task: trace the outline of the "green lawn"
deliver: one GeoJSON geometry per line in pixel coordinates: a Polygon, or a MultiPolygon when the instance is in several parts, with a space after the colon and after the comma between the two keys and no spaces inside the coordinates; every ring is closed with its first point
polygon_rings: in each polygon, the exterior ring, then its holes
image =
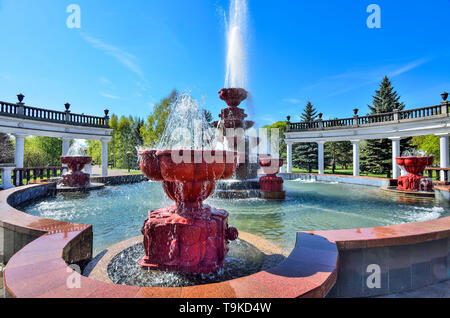
{"type": "MultiPolygon", "coordinates": [[[[353,174],[353,169],[349,169],[337,168],[334,174],[339,175],[348,175],[352,176],[353,174]]],[[[387,178],[387,174],[377,174],[367,173],[361,172],[360,175],[363,176],[374,177],[387,178]]],[[[309,173],[307,172],[309,171],[296,168],[293,168],[292,171],[294,173],[309,173]]],[[[324,174],[333,174],[331,169],[326,169],[324,174]]],[[[312,171],[312,173],[318,173],[318,169],[312,171]]]]}

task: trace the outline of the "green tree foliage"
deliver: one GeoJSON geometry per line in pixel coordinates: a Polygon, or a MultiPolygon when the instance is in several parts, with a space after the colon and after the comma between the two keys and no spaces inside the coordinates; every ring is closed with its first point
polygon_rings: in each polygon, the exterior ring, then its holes
{"type": "MultiPolygon", "coordinates": [[[[110,119],[110,126],[113,130],[112,135],[112,139],[108,147],[108,152],[109,156],[108,160],[114,167],[122,169],[137,169],[138,165],[137,152],[139,147],[143,146],[143,139],[141,135],[141,129],[145,122],[140,118],[127,117],[123,116],[119,118],[113,114],[110,119]]],[[[87,141],[88,145],[88,155],[92,156],[93,160],[95,164],[101,164],[101,151],[102,146],[100,141],[93,140],[95,141],[87,141]]]]}
{"type": "Polygon", "coordinates": [[[209,110],[205,109],[203,111],[205,120],[210,124],[212,124],[213,120],[214,120],[213,117],[212,113],[209,110]]]}
{"type": "MultiPolygon", "coordinates": [[[[316,143],[301,143],[293,145],[293,158],[292,162],[294,167],[302,169],[306,169],[310,172],[312,172],[312,169],[318,167],[318,147],[316,143]]],[[[308,102],[301,116],[302,121],[306,123],[312,122],[317,119],[318,113],[311,102],[308,102]]]]}
{"type": "Polygon", "coordinates": [[[58,138],[45,137],[37,136],[34,136],[25,138],[24,153],[24,167],[34,167],[57,166],[61,166],[60,156],[62,155],[62,140],[58,138]]]}
{"type": "Polygon", "coordinates": [[[330,142],[325,144],[325,155],[328,162],[331,166],[333,175],[335,172],[336,166],[339,165],[346,169],[352,164],[352,146],[351,142],[347,141],[343,141],[341,142],[330,142]]]}
{"type": "Polygon", "coordinates": [[[428,135],[430,136],[421,136],[413,137],[412,140],[412,145],[416,146],[419,149],[425,152],[429,155],[433,155],[435,159],[435,161],[434,165],[436,165],[440,164],[440,141],[438,136],[432,135],[428,135]]]}
{"type": "Polygon", "coordinates": [[[271,137],[272,129],[278,129],[279,133],[279,149],[280,155],[279,153],[280,158],[286,159],[287,157],[287,148],[286,146],[284,133],[285,133],[287,126],[287,125],[286,121],[280,121],[270,125],[269,125],[262,127],[268,129],[267,134],[270,143],[271,137]]]}
{"type": "Polygon", "coordinates": [[[168,117],[170,112],[170,108],[172,104],[175,100],[178,94],[176,90],[173,90],[169,96],[161,100],[154,108],[152,115],[148,116],[147,121],[140,129],[143,140],[144,145],[148,147],[156,147],[160,140],[164,131],[166,124],[167,117],[168,117]]]}
{"type": "Polygon", "coordinates": [[[14,145],[9,135],[4,133],[0,133],[0,150],[1,148],[0,155],[0,163],[13,163],[14,161],[14,145]]]}
{"type": "MultiPolygon", "coordinates": [[[[391,176],[392,160],[392,142],[388,139],[379,139],[375,140],[368,140],[365,145],[361,150],[361,159],[363,171],[365,171],[376,174],[387,174],[388,178],[391,176]]],[[[400,97],[393,87],[387,76],[386,75],[381,83],[379,90],[375,90],[375,96],[373,96],[373,105],[367,105],[371,111],[371,114],[376,114],[392,112],[396,109],[402,110],[405,106],[404,103],[400,102],[400,97]]],[[[402,141],[403,149],[409,148],[410,139],[402,141]]]]}

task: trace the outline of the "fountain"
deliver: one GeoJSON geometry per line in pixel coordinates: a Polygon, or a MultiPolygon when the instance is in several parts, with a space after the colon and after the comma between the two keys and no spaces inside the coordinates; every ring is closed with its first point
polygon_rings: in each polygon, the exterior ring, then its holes
{"type": "Polygon", "coordinates": [[[220,139],[224,140],[229,149],[238,153],[238,166],[232,180],[218,183],[218,189],[214,194],[215,197],[222,198],[247,198],[260,196],[259,188],[258,173],[259,165],[254,158],[250,156],[252,147],[258,146],[260,139],[257,137],[247,136],[246,131],[254,126],[255,122],[246,120],[247,115],[244,110],[238,107],[248,96],[247,91],[241,88],[224,88],[219,93],[219,97],[226,102],[229,107],[222,109],[220,116],[221,121],[215,122],[212,125],[219,130],[220,139]]]}
{"type": "Polygon", "coordinates": [[[228,226],[228,212],[202,204],[213,192],[217,180],[229,178],[234,172],[236,168],[236,154],[232,152],[200,150],[147,150],[138,152],[141,158],[141,169],[148,178],[155,181],[163,182],[164,192],[177,204],[150,212],[149,217],[145,222],[143,228],[145,256],[139,263],[140,267],[157,270],[163,270],[192,273],[207,273],[219,270],[222,266],[228,250],[228,242],[237,239],[238,233],[236,229],[228,226]],[[175,154],[188,159],[180,163],[173,159],[175,154]],[[215,158],[216,162],[211,162],[210,158],[215,158]]]}
{"type": "Polygon", "coordinates": [[[397,189],[401,191],[414,192],[433,192],[433,182],[431,179],[423,177],[423,173],[426,167],[432,165],[434,161],[434,156],[424,157],[417,157],[412,156],[408,157],[399,157],[395,159],[398,165],[408,172],[408,174],[404,176],[400,176],[398,179],[398,185],[397,189]]]}
{"type": "Polygon", "coordinates": [[[275,200],[284,200],[286,196],[282,186],[284,182],[283,178],[277,176],[279,169],[283,166],[284,162],[282,159],[274,159],[269,155],[265,156],[260,156],[260,164],[262,168],[263,172],[266,176],[261,177],[260,180],[261,195],[263,198],[275,200]]]}
{"type": "Polygon", "coordinates": [[[57,189],[60,192],[75,192],[93,190],[104,187],[104,184],[90,182],[90,174],[83,172],[84,167],[92,162],[92,157],[86,155],[84,148],[79,140],[75,140],[71,147],[70,147],[67,155],[59,157],[63,165],[67,165],[69,172],[63,174],[60,184],[58,184],[57,189]]]}
{"type": "Polygon", "coordinates": [[[87,156],[60,156],[61,163],[67,165],[70,171],[62,175],[62,185],[66,187],[78,188],[87,187],[90,183],[90,175],[82,172],[84,166],[92,162],[92,158],[87,156]]]}

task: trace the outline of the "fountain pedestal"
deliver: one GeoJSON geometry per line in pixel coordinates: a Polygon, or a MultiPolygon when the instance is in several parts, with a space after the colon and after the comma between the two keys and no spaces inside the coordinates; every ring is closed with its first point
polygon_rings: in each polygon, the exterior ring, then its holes
{"type": "Polygon", "coordinates": [[[63,156],[60,158],[62,164],[66,164],[70,171],[62,175],[62,185],[66,187],[77,188],[87,187],[90,183],[90,175],[81,171],[86,164],[92,163],[92,158],[87,156],[63,156]]]}
{"type": "Polygon", "coordinates": [[[259,138],[246,135],[246,131],[254,126],[255,122],[246,120],[248,116],[243,109],[238,107],[248,96],[248,92],[241,88],[224,88],[219,92],[219,96],[229,107],[222,109],[220,116],[221,120],[213,123],[214,127],[218,128],[222,137],[227,140],[229,149],[237,152],[239,158],[237,168],[232,178],[232,182],[219,182],[218,189],[214,194],[215,197],[225,199],[241,199],[260,196],[258,176],[259,165],[256,156],[250,157],[252,148],[258,146],[260,142],[259,138]]]}
{"type": "Polygon", "coordinates": [[[166,193],[177,204],[150,212],[149,217],[145,222],[142,231],[144,238],[145,257],[138,262],[142,268],[175,271],[191,273],[207,273],[219,270],[223,265],[228,249],[228,242],[237,239],[238,233],[236,229],[228,226],[228,212],[203,205],[203,201],[207,199],[214,190],[217,180],[229,178],[234,172],[236,168],[236,153],[211,151],[216,158],[221,158],[221,162],[207,163],[204,158],[205,151],[175,151],[185,158],[190,156],[191,162],[175,163],[172,156],[174,151],[165,151],[147,150],[139,153],[141,160],[141,169],[149,179],[163,182],[163,188],[166,193]],[[231,154],[232,158],[231,162],[225,161],[231,154]],[[203,159],[197,163],[199,153],[203,159]]]}
{"type": "Polygon", "coordinates": [[[286,196],[283,187],[284,180],[280,177],[277,176],[277,174],[284,163],[282,159],[273,159],[269,156],[264,157],[260,158],[260,165],[263,171],[267,175],[260,178],[260,182],[261,196],[266,199],[279,200],[284,200],[286,196]]]}
{"type": "Polygon", "coordinates": [[[405,176],[400,176],[398,179],[398,185],[397,189],[401,191],[416,192],[433,192],[433,183],[430,179],[423,177],[423,173],[426,167],[433,164],[434,160],[434,157],[402,157],[396,158],[397,164],[405,169],[409,174],[405,176]]]}

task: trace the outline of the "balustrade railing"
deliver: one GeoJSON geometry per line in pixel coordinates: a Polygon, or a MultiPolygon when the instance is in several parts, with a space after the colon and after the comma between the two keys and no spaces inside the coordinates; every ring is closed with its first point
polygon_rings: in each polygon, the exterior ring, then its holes
{"type": "MultiPolygon", "coordinates": [[[[442,94],[443,102],[439,105],[400,111],[396,109],[394,112],[362,116],[358,116],[358,109],[354,109],[355,116],[351,118],[324,120],[320,119],[313,122],[293,123],[290,122],[290,116],[288,116],[287,127],[287,132],[291,132],[326,129],[361,127],[385,123],[399,122],[418,119],[431,118],[435,116],[449,116],[450,102],[447,101],[448,94],[442,94]]],[[[320,118],[323,117],[321,113],[320,118]]]]}
{"type": "Polygon", "coordinates": [[[35,167],[31,168],[14,168],[12,175],[13,185],[17,187],[18,186],[29,185],[32,181],[35,183],[39,180],[55,178],[59,177],[69,168],[65,167],[35,167]]]}
{"type": "Polygon", "coordinates": [[[450,168],[431,167],[427,167],[425,170],[424,176],[425,175],[427,175],[429,179],[430,178],[436,181],[441,181],[441,172],[443,173],[444,177],[444,182],[448,183],[449,181],[450,183],[450,168]]]}
{"type": "Polygon", "coordinates": [[[59,111],[27,106],[22,103],[24,96],[20,94],[18,96],[19,102],[15,104],[6,102],[0,102],[0,116],[6,116],[27,119],[41,121],[58,123],[81,126],[99,127],[104,128],[109,128],[109,119],[108,115],[109,111],[105,109],[105,116],[101,117],[79,114],[70,113],[70,104],[65,104],[66,111],[59,111]]]}

